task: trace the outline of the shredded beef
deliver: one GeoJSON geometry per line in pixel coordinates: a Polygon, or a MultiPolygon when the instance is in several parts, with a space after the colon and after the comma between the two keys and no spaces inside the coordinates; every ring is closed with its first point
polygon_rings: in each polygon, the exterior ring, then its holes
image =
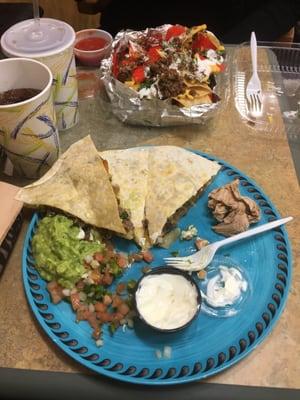
{"type": "Polygon", "coordinates": [[[172,62],[172,58],[169,56],[166,57],[161,59],[155,63],[150,66],[150,76],[153,77],[157,77],[155,76],[160,75],[164,72],[168,71],[168,67],[171,63],[172,62]]]}
{"type": "Polygon", "coordinates": [[[174,97],[184,92],[185,86],[185,85],[182,79],[176,70],[170,69],[162,73],[162,74],[158,82],[159,91],[160,91],[163,100],[164,99],[174,97]]]}

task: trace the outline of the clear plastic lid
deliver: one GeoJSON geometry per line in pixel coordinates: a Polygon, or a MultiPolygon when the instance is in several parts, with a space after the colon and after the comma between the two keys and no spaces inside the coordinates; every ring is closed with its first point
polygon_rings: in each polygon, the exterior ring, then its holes
{"type": "Polygon", "coordinates": [[[233,115],[234,130],[239,131],[241,121],[245,124],[249,133],[264,132],[277,135],[283,132],[283,125],[279,123],[278,116],[281,114],[285,130],[290,137],[299,137],[300,127],[300,45],[295,43],[257,42],[258,47],[257,52],[257,63],[258,75],[261,82],[262,90],[262,99],[263,107],[261,115],[255,117],[250,113],[246,96],[246,88],[252,74],[252,68],[250,54],[250,43],[243,43],[235,49],[232,68],[233,84],[233,93],[235,106],[237,113],[233,115]]]}
{"type": "Polygon", "coordinates": [[[75,39],[75,32],[73,28],[65,22],[48,18],[42,18],[37,21],[33,19],[23,21],[12,26],[1,36],[1,46],[4,53],[9,56],[24,57],[39,57],[48,56],[64,50],[73,44],[75,39]]]}

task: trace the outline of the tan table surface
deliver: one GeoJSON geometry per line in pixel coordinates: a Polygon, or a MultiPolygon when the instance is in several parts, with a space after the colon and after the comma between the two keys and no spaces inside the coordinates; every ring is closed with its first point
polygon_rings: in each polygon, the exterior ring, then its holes
{"type": "MultiPolygon", "coordinates": [[[[280,133],[275,134],[258,132],[240,122],[232,101],[224,108],[216,121],[205,126],[190,126],[166,128],[145,128],[122,125],[111,113],[106,103],[98,98],[94,100],[83,100],[80,105],[80,123],[72,129],[61,134],[62,149],[64,150],[72,143],[88,134],[91,135],[98,149],[121,148],[148,144],[159,145],[171,144],[200,150],[218,157],[238,168],[254,180],[267,194],[283,216],[293,215],[296,219],[287,226],[293,252],[293,281],[286,308],[271,334],[249,356],[225,371],[207,380],[209,382],[269,387],[300,388],[300,246],[300,197],[299,188],[284,127],[279,110],[277,116],[280,133]]],[[[88,372],[85,368],[78,364],[62,352],[47,336],[36,321],[27,303],[24,292],[21,273],[21,255],[23,242],[30,215],[29,213],[13,252],[0,280],[0,367],[6,367],[37,370],[75,372],[88,372]]]]}

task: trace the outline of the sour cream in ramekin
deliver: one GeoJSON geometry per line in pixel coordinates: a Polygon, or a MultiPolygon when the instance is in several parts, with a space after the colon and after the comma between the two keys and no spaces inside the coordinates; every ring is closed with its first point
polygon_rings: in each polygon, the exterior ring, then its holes
{"type": "Polygon", "coordinates": [[[142,278],[139,283],[135,294],[135,298],[137,310],[141,318],[150,326],[157,329],[167,331],[172,331],[180,329],[184,327],[191,322],[199,310],[200,306],[200,292],[191,277],[181,271],[168,268],[157,268],[142,278]]]}

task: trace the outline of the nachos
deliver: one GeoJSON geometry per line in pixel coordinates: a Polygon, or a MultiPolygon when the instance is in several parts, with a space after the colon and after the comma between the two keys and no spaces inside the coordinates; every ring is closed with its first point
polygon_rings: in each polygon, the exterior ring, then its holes
{"type": "Polygon", "coordinates": [[[164,25],[164,26],[139,32],[135,37],[126,36],[126,32],[115,48],[113,53],[112,72],[114,77],[128,87],[136,91],[141,99],[157,99],[164,100],[171,99],[172,103],[182,107],[190,107],[196,104],[209,104],[218,101],[218,97],[214,93],[215,80],[214,75],[223,71],[225,50],[215,35],[207,30],[205,25],[189,28],[179,25],[164,25]]]}

